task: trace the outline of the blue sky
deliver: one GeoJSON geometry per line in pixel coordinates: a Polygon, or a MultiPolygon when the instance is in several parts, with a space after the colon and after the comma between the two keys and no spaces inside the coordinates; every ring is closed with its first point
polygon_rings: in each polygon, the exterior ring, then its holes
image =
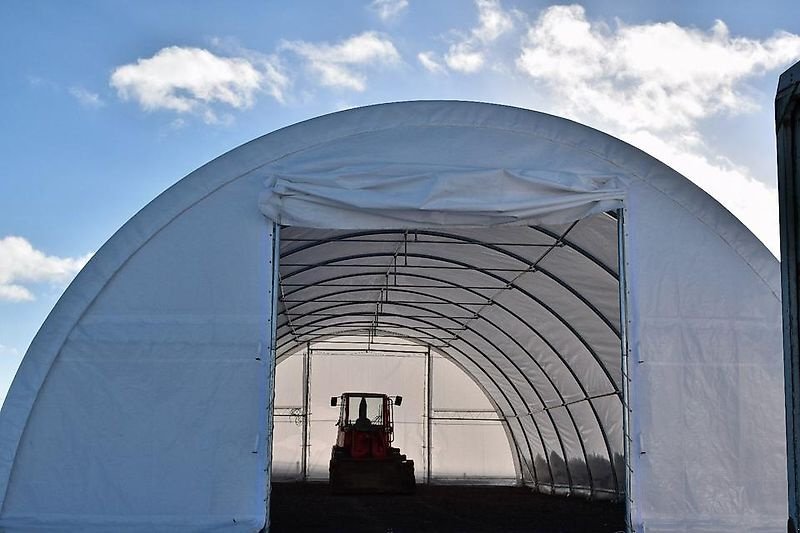
{"type": "Polygon", "coordinates": [[[212,1],[69,1],[6,1],[0,4],[0,108],[2,119],[0,151],[0,401],[32,337],[76,271],[127,219],[167,187],[202,164],[244,142],[288,124],[340,109],[386,101],[421,99],[465,99],[510,104],[569,117],[627,140],[671,165],[714,195],[777,254],[777,216],[772,103],[778,73],[800,58],[800,2],[596,1],[573,4],[502,0],[383,0],[294,2],[212,1]]]}

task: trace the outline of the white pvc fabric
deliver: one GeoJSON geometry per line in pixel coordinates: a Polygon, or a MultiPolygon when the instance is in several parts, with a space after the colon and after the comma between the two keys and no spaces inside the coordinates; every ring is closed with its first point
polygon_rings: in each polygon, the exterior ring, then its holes
{"type": "Polygon", "coordinates": [[[329,115],[280,130],[235,149],[184,178],[140,212],[104,245],[67,290],[30,346],[0,414],[0,527],[8,531],[69,530],[257,530],[267,523],[274,358],[311,342],[342,334],[399,336],[431,346],[467,373],[485,391],[506,425],[521,480],[539,490],[593,495],[626,493],[635,531],[784,531],[787,514],[778,263],[759,241],[715,201],[665,165],[615,138],[560,118],[508,107],[460,102],[413,102],[368,107],[329,115]],[[628,469],[622,467],[629,433],[628,469]],[[280,279],[272,276],[280,252],[280,279]]]}

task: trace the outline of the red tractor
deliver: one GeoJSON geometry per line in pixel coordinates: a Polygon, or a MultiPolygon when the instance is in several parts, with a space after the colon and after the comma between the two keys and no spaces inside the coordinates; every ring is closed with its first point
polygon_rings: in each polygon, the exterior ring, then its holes
{"type": "Polygon", "coordinates": [[[333,494],[360,493],[413,493],[415,488],[414,463],[391,444],[393,440],[393,405],[401,406],[402,397],[398,396],[393,399],[384,394],[347,392],[338,397],[331,397],[331,407],[340,406],[336,444],[332,448],[330,464],[330,487],[333,494]]]}

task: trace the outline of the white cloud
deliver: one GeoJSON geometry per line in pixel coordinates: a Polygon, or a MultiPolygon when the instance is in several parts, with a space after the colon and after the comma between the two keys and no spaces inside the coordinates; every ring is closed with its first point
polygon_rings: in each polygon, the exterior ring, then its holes
{"type": "Polygon", "coordinates": [[[278,54],[266,54],[242,46],[237,39],[228,37],[227,38],[213,37],[210,41],[219,56],[222,51],[225,56],[238,58],[247,61],[262,74],[263,78],[260,89],[265,91],[280,103],[285,103],[287,98],[287,92],[291,86],[292,82],[278,54]]]}
{"type": "Polygon", "coordinates": [[[9,301],[14,302],[35,300],[35,296],[27,284],[46,282],[63,284],[71,280],[75,275],[86,263],[92,254],[74,258],[49,256],[33,247],[26,239],[16,236],[6,236],[0,240],[0,301],[9,301]]]}
{"type": "Polygon", "coordinates": [[[436,74],[444,73],[445,69],[437,60],[434,53],[430,51],[422,52],[417,54],[418,60],[423,67],[430,72],[436,74]]]}
{"type": "Polygon", "coordinates": [[[373,0],[368,7],[375,12],[384,22],[388,21],[398,16],[407,9],[409,4],[408,0],[373,0]]]}
{"type": "Polygon", "coordinates": [[[264,81],[262,87],[276,100],[281,103],[285,103],[286,93],[291,84],[291,80],[285,72],[277,56],[262,56],[256,59],[256,63],[260,65],[264,81]]]}
{"type": "Polygon", "coordinates": [[[29,84],[33,87],[39,89],[46,89],[54,91],[60,91],[61,87],[53,81],[40,76],[32,75],[28,75],[27,78],[29,84]]]}
{"type": "Polygon", "coordinates": [[[459,40],[451,45],[445,55],[445,61],[450,69],[466,73],[474,73],[482,69],[486,62],[486,47],[503,35],[513,29],[514,25],[512,17],[502,7],[499,0],[475,0],[475,4],[478,10],[478,26],[473,28],[459,40]]]}
{"type": "Polygon", "coordinates": [[[82,106],[90,108],[99,108],[105,106],[105,101],[96,93],[89,91],[82,87],[74,86],[69,88],[69,92],[82,106]]]}
{"type": "Polygon", "coordinates": [[[152,57],[119,67],[112,74],[110,82],[122,99],[135,99],[144,110],[168,109],[179,113],[197,113],[207,122],[218,122],[217,115],[211,105],[219,104],[237,109],[243,109],[252,106],[259,91],[265,90],[282,103],[289,80],[276,60],[263,56],[256,60],[240,57],[219,57],[206,49],[172,46],[161,49],[152,57]]]}
{"type": "Polygon", "coordinates": [[[445,57],[446,63],[451,69],[465,73],[474,73],[480,70],[483,66],[485,62],[484,52],[475,50],[471,45],[464,43],[457,43],[450,47],[445,57]]]}
{"type": "Polygon", "coordinates": [[[508,13],[504,11],[498,0],[476,0],[475,2],[478,9],[479,23],[477,27],[472,29],[471,33],[475,38],[484,43],[489,43],[495,40],[505,33],[513,28],[513,22],[511,17],[508,13]]]}
{"type": "Polygon", "coordinates": [[[596,127],[630,142],[678,170],[712,195],[738,217],[777,254],[778,248],[777,225],[777,192],[774,186],[765,185],[770,179],[757,180],[748,169],[720,155],[699,133],[701,123],[711,117],[754,112],[758,107],[747,81],[786,64],[800,56],[800,36],[780,32],[764,40],[733,37],[723,22],[718,21],[708,31],[680,26],[672,22],[628,25],[618,20],[614,26],[588,20],[581,5],[547,7],[528,27],[516,63],[518,69],[532,80],[549,97],[555,112],[596,127]]]}
{"type": "Polygon", "coordinates": [[[360,92],[366,90],[366,77],[362,70],[369,66],[396,64],[400,62],[400,56],[393,44],[388,38],[375,32],[365,32],[334,44],[324,43],[312,43],[304,41],[291,41],[282,43],[281,48],[295,53],[305,60],[310,71],[318,77],[318,81],[324,86],[355,90],[360,92]]]}
{"type": "Polygon", "coordinates": [[[0,344],[0,358],[4,358],[9,357],[19,358],[21,354],[17,348],[0,344]]]}
{"type": "Polygon", "coordinates": [[[9,301],[14,302],[27,301],[31,301],[35,299],[32,292],[23,286],[11,284],[0,284],[0,301],[9,301]]]}
{"type": "Polygon", "coordinates": [[[619,21],[615,28],[588,21],[581,5],[550,7],[529,27],[517,63],[518,68],[527,75],[561,94],[564,106],[571,112],[602,117],[627,129],[646,128],[651,130],[692,127],[697,120],[721,113],[739,113],[753,110],[755,104],[743,89],[743,81],[752,76],[785,64],[800,55],[800,36],[779,33],[764,41],[731,36],[725,24],[718,20],[709,31],[683,27],[671,22],[627,26],[619,21]]]}

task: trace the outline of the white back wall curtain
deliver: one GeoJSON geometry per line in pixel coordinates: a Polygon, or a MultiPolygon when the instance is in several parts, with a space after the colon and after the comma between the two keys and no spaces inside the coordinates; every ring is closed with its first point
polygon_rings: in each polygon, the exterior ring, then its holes
{"type": "Polygon", "coordinates": [[[395,446],[415,462],[415,472],[418,482],[514,485],[522,481],[515,451],[508,433],[508,422],[475,381],[453,362],[430,350],[430,346],[399,337],[352,335],[325,338],[281,359],[276,371],[276,416],[273,452],[272,481],[327,480],[331,446],[335,440],[338,409],[329,408],[328,399],[345,391],[371,391],[403,396],[402,406],[395,408],[395,446]],[[304,386],[302,367],[306,354],[311,354],[309,417],[308,462],[305,477],[301,470],[303,448],[302,429],[304,409],[301,392],[304,386]]]}

